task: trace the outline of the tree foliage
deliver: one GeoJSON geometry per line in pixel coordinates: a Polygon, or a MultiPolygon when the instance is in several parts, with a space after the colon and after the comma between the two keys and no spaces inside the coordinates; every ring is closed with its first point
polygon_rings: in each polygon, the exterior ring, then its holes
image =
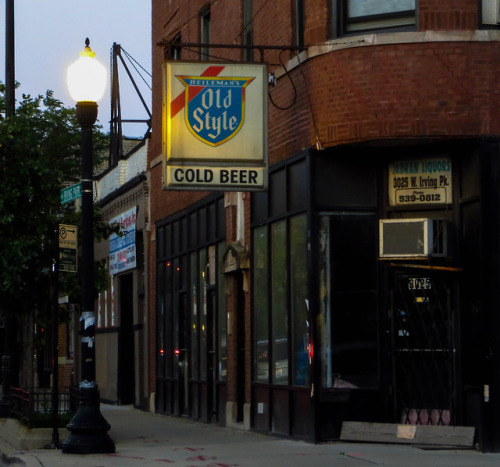
{"type": "MultiPolygon", "coordinates": [[[[79,216],[73,212],[71,204],[60,205],[60,191],[66,182],[77,183],[80,176],[80,149],[81,133],[74,108],[66,108],[61,101],[56,99],[50,90],[43,96],[32,97],[26,94],[18,104],[14,117],[6,119],[0,114],[0,307],[0,314],[10,310],[18,314],[36,309],[40,310],[47,307],[50,274],[55,256],[56,229],[59,223],[79,222],[79,216]]],[[[94,135],[94,162],[99,163],[98,154],[103,154],[107,139],[97,128],[94,135]]],[[[78,280],[67,276],[61,279],[68,282],[61,287],[76,289],[78,280]]],[[[0,84],[0,111],[4,108],[4,85],[0,84]]]]}

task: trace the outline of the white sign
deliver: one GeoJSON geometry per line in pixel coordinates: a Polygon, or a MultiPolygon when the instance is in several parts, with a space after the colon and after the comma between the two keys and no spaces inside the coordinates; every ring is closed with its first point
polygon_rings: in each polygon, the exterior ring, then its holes
{"type": "Polygon", "coordinates": [[[452,171],[451,160],[448,158],[428,158],[426,159],[402,160],[389,164],[388,183],[389,181],[389,202],[391,206],[408,205],[433,204],[452,204],[452,171]]]}
{"type": "Polygon", "coordinates": [[[267,68],[265,64],[218,63],[173,61],[164,63],[163,147],[164,161],[164,189],[182,189],[237,190],[244,191],[267,189],[267,68]]]}
{"type": "Polygon", "coordinates": [[[118,223],[121,226],[120,235],[115,234],[111,234],[109,239],[110,245],[110,252],[109,256],[110,262],[110,274],[113,275],[136,267],[136,247],[135,242],[136,238],[136,224],[137,208],[135,207],[110,220],[110,224],[118,223]]]}

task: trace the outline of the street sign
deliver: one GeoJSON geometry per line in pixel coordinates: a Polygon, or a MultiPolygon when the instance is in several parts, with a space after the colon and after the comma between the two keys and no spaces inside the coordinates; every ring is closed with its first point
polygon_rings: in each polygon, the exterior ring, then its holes
{"type": "Polygon", "coordinates": [[[77,227],[72,225],[67,225],[59,224],[59,271],[66,272],[77,272],[77,227]]]}
{"type": "Polygon", "coordinates": [[[67,188],[61,190],[60,193],[61,200],[61,204],[64,204],[74,200],[82,196],[82,188],[81,183],[79,183],[74,185],[67,188]]]}

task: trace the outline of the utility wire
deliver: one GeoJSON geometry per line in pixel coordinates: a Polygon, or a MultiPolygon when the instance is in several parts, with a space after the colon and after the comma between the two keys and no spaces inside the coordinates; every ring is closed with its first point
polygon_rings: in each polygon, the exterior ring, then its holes
{"type": "Polygon", "coordinates": [[[150,90],[152,90],[152,87],[146,80],[138,69],[136,65],[136,64],[150,77],[152,77],[151,73],[150,73],[138,62],[127,52],[122,48],[121,50],[123,51],[125,55],[129,60],[129,61],[145,84],[149,89],[150,90]]]}
{"type": "Polygon", "coordinates": [[[268,95],[271,102],[273,106],[279,110],[287,110],[294,106],[296,102],[297,98],[297,90],[292,78],[282,60],[282,55],[285,50],[282,50],[279,55],[279,61],[285,72],[287,77],[288,77],[292,86],[294,94],[292,101],[288,106],[282,107],[276,104],[273,100],[270,91],[268,91],[268,95]]]}

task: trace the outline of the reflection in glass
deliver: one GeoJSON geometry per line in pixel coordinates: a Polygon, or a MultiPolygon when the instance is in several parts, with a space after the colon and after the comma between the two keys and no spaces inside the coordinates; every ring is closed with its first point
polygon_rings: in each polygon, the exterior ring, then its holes
{"type": "Polygon", "coordinates": [[[268,334],[269,330],[268,321],[268,243],[267,225],[254,229],[253,257],[254,277],[253,289],[254,293],[254,337],[255,341],[254,350],[254,380],[261,382],[269,382],[269,347],[268,334]]]}
{"type": "Polygon", "coordinates": [[[271,226],[271,259],[272,263],[271,282],[272,326],[272,364],[273,368],[272,377],[273,384],[288,384],[288,340],[287,317],[287,281],[286,258],[286,220],[274,222],[271,226]]]}
{"type": "Polygon", "coordinates": [[[290,276],[291,280],[290,285],[292,320],[292,384],[306,387],[309,383],[309,344],[310,346],[309,334],[307,284],[307,218],[305,214],[301,214],[290,219],[290,276]]]}

